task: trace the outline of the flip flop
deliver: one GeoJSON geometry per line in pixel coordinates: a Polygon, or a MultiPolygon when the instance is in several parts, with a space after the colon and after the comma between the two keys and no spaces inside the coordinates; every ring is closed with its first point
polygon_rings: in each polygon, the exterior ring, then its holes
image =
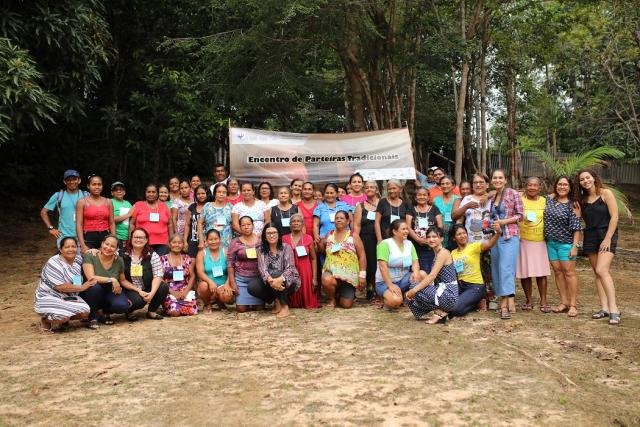
{"type": "Polygon", "coordinates": [[[610,316],[608,312],[604,310],[600,310],[592,315],[592,319],[602,319],[610,316]]]}
{"type": "Polygon", "coordinates": [[[520,306],[521,310],[525,311],[529,311],[533,310],[533,304],[529,303],[525,303],[520,306]]]}
{"type": "Polygon", "coordinates": [[[578,314],[577,308],[574,306],[570,306],[570,307],[567,313],[568,317],[576,317],[578,314]]]}
{"type": "Polygon", "coordinates": [[[540,311],[543,313],[550,313],[552,310],[550,305],[541,305],[540,307],[540,311]]]}

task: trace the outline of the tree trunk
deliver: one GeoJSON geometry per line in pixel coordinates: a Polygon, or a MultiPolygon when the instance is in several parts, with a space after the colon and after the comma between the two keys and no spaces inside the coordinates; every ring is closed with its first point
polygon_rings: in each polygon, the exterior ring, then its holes
{"type": "Polygon", "coordinates": [[[516,74],[515,70],[512,66],[508,66],[506,73],[506,80],[505,84],[507,116],[507,133],[511,163],[510,172],[510,177],[512,185],[516,186],[519,181],[517,159],[516,151],[517,141],[516,133],[517,131],[516,108],[516,74]]]}

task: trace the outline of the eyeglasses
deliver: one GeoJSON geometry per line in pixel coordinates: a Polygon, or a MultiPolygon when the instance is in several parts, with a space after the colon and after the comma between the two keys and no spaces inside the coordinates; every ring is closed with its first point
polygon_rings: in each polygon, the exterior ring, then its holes
{"type": "Polygon", "coordinates": [[[268,235],[276,235],[279,233],[276,231],[269,231],[264,234],[268,235]]]}
{"type": "Polygon", "coordinates": [[[132,239],[146,239],[146,236],[132,236],[132,239]]]}

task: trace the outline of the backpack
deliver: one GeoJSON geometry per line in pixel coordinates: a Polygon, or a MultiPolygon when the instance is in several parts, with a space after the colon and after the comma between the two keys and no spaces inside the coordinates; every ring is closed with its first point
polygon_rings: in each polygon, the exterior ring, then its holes
{"type": "MultiPolygon", "coordinates": [[[[61,207],[61,203],[63,196],[66,191],[67,190],[63,189],[57,193],[56,210],[54,211],[58,216],[60,215],[61,207]]],[[[89,195],[88,191],[80,190],[79,190],[82,196],[82,197],[86,197],[89,195]]]]}

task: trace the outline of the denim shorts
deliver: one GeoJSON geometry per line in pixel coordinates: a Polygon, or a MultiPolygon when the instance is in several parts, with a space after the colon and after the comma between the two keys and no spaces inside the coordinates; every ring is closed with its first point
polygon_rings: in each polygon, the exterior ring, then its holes
{"type": "Polygon", "coordinates": [[[569,255],[573,245],[569,243],[562,243],[557,241],[551,240],[546,241],[548,256],[550,261],[572,261],[576,260],[576,257],[570,257],[569,255]]]}
{"type": "MultiPolygon", "coordinates": [[[[410,288],[410,281],[412,272],[408,270],[400,280],[393,283],[399,287],[403,293],[407,292],[410,288]]],[[[383,281],[379,281],[381,282],[376,282],[375,286],[376,294],[381,298],[388,289],[387,284],[383,281]]]]}

